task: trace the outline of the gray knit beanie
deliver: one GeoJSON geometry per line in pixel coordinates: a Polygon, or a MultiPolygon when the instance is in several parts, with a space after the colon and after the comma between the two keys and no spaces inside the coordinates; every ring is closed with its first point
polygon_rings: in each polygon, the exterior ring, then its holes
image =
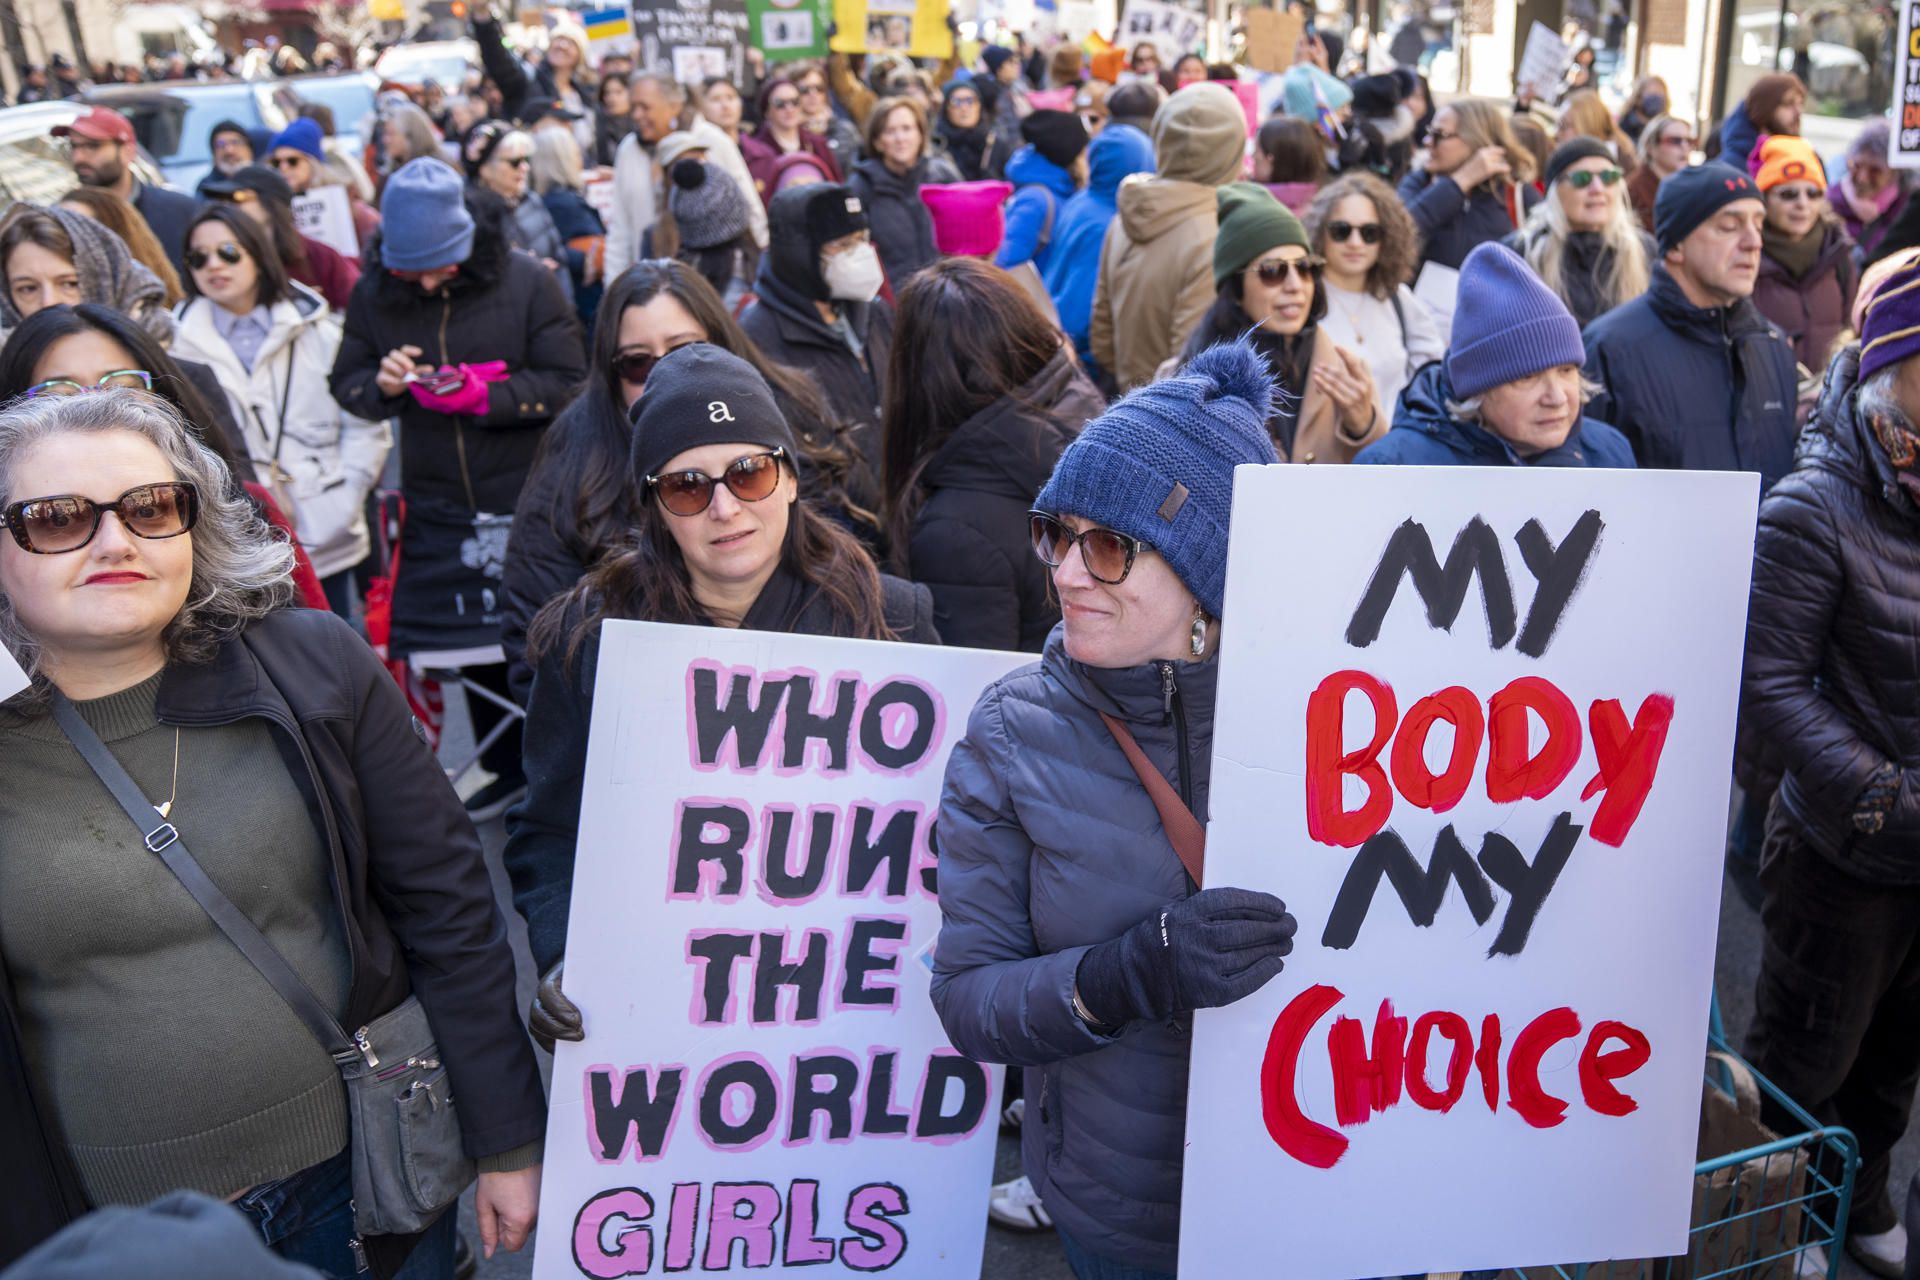
{"type": "Polygon", "coordinates": [[[706,163],[691,159],[682,159],[672,167],[668,205],[683,244],[692,249],[715,248],[731,244],[747,231],[748,212],[742,192],[735,182],[706,163]]]}

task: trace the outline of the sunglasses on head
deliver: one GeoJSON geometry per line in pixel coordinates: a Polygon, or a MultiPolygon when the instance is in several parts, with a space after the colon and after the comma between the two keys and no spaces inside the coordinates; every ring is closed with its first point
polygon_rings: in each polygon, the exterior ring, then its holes
{"type": "Polygon", "coordinates": [[[100,391],[123,389],[152,390],[152,375],[147,370],[134,370],[109,371],[91,386],[71,379],[51,379],[30,386],[24,394],[27,399],[48,396],[65,397],[100,391]]]}
{"type": "Polygon", "coordinates": [[[1309,257],[1294,259],[1279,259],[1260,262],[1256,269],[1259,280],[1263,283],[1271,285],[1280,283],[1290,275],[1295,275],[1303,281],[1310,281],[1316,278],[1324,263],[1321,259],[1309,257]]]}
{"type": "Polygon", "coordinates": [[[1091,577],[1105,585],[1119,585],[1127,578],[1140,552],[1150,549],[1147,543],[1096,525],[1076,534],[1054,516],[1038,511],[1029,511],[1030,536],[1035,552],[1042,562],[1052,568],[1060,567],[1075,543],[1079,544],[1084,566],[1091,577]]]}
{"type": "Polygon", "coordinates": [[[244,258],[243,252],[236,243],[229,241],[218,244],[212,254],[200,249],[189,249],[185,255],[188,265],[194,270],[203,270],[216,255],[221,262],[230,265],[238,265],[244,258]]]}
{"type": "Polygon", "coordinates": [[[128,532],[143,539],[158,540],[184,535],[194,527],[200,510],[196,488],[189,482],[170,482],[132,487],[113,502],[103,504],[75,494],[29,499],[13,503],[0,510],[0,525],[6,526],[21,549],[34,554],[57,554],[78,550],[94,540],[105,512],[113,512],[128,532]]]}
{"type": "Polygon", "coordinates": [[[759,502],[771,496],[777,487],[780,476],[779,461],[787,456],[784,448],[777,447],[771,450],[744,456],[733,461],[719,476],[688,470],[646,476],[646,483],[669,513],[680,516],[697,516],[709,508],[717,485],[723,483],[736,499],[745,502],[759,502]]]}
{"type": "Polygon", "coordinates": [[[1598,171],[1588,170],[1579,170],[1566,175],[1562,180],[1576,189],[1585,189],[1597,180],[1606,186],[1610,187],[1618,183],[1623,177],[1623,171],[1617,168],[1609,168],[1598,171]]]}
{"type": "Polygon", "coordinates": [[[1382,224],[1378,223],[1355,224],[1344,221],[1333,221],[1328,224],[1328,237],[1335,242],[1346,242],[1357,232],[1362,242],[1368,245],[1377,245],[1382,241],[1384,233],[1382,224]]]}

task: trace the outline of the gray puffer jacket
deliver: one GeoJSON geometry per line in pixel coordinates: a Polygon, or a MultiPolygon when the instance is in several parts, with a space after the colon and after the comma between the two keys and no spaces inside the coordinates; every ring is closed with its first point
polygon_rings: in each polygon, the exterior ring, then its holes
{"type": "Polygon", "coordinates": [[[1208,808],[1210,749],[1217,667],[1214,663],[1154,663],[1123,669],[1096,669],[1071,660],[1056,626],[1039,663],[1011,673],[985,691],[948,763],[938,822],[942,919],[931,993],[950,1040],[968,1057],[1026,1067],[1025,1169],[1061,1229],[1098,1254],[1157,1271],[1176,1268],[1190,1034],[1187,1021],[1130,1024],[1111,1040],[1091,1032],[1070,1007],[1075,972],[1087,947],[1116,937],[1164,905],[1195,892],[1164,832],[1152,801],[1099,717],[1101,710],[1118,717],[1204,823],[1208,808]]]}

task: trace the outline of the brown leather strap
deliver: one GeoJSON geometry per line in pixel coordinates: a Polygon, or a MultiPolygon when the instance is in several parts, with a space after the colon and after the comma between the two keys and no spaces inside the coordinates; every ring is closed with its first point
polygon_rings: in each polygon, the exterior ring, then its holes
{"type": "Polygon", "coordinates": [[[1147,791],[1158,813],[1167,837],[1188,874],[1196,885],[1203,884],[1205,837],[1204,828],[1166,779],[1146,756],[1126,726],[1113,716],[1103,712],[1099,716],[1114,738],[1147,791]]]}

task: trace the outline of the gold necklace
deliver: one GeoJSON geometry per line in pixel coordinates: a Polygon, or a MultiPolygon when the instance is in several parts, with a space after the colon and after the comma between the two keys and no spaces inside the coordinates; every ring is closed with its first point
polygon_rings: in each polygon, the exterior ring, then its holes
{"type": "Polygon", "coordinates": [[[1344,302],[1335,295],[1335,287],[1329,282],[1328,299],[1337,306],[1353,332],[1354,341],[1357,346],[1364,346],[1366,339],[1365,334],[1357,318],[1344,302]]]}
{"type": "Polygon", "coordinates": [[[157,812],[163,819],[168,819],[177,795],[181,729],[177,725],[175,739],[172,778],[172,785],[169,798],[164,804],[154,806],[157,812]]]}

